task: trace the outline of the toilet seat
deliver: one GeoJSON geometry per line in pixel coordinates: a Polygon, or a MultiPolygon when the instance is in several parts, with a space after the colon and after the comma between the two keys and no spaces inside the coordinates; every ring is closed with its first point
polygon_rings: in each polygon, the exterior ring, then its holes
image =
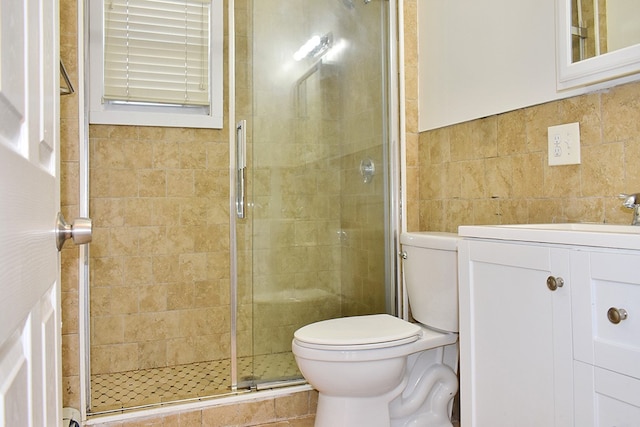
{"type": "Polygon", "coordinates": [[[420,338],[422,328],[418,325],[410,323],[398,318],[385,314],[356,316],[333,319],[318,322],[302,327],[295,332],[294,337],[298,345],[309,348],[332,350],[361,350],[391,347],[414,342],[420,338]]]}

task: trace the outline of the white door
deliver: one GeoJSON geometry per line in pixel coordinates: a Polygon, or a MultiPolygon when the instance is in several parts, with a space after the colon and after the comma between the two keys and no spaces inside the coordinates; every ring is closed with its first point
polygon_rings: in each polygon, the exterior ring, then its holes
{"type": "Polygon", "coordinates": [[[58,0],[0,0],[0,426],[56,426],[61,424],[60,309],[59,264],[54,225],[59,204],[59,113],[58,108],[59,87],[58,0]]]}

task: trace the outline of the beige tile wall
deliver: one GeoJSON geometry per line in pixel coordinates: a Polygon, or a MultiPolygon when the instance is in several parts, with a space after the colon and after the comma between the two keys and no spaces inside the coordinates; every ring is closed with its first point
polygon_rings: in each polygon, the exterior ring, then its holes
{"type": "Polygon", "coordinates": [[[418,152],[419,144],[418,117],[418,66],[417,13],[417,0],[404,0],[403,4],[404,22],[404,62],[405,94],[405,125],[406,183],[406,200],[404,204],[404,211],[408,231],[420,230],[419,197],[418,189],[419,177],[419,156],[418,152]]]}
{"type": "Polygon", "coordinates": [[[94,225],[90,262],[91,366],[93,374],[124,371],[229,358],[230,335],[229,284],[229,214],[228,137],[224,130],[211,130],[91,125],[90,130],[90,210],[94,225]]]}
{"type": "Polygon", "coordinates": [[[417,158],[419,173],[413,183],[419,202],[418,229],[455,231],[459,225],[590,221],[621,224],[631,223],[632,212],[622,206],[617,194],[637,191],[640,187],[640,170],[636,167],[640,156],[640,83],[633,83],[599,92],[506,113],[420,134],[417,158]],[[547,126],[579,121],[581,134],[581,165],[548,166],[547,151],[547,126]]]}

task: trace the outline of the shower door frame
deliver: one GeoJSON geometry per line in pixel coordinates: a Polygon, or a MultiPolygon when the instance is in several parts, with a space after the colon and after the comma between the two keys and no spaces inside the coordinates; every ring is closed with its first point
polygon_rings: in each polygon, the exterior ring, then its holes
{"type": "MultiPolygon", "coordinates": [[[[402,285],[402,275],[399,265],[400,244],[399,240],[400,233],[406,230],[406,220],[403,209],[406,198],[406,172],[405,140],[404,99],[404,73],[403,0],[375,0],[388,4],[383,12],[386,17],[387,25],[385,29],[387,56],[387,66],[382,78],[382,82],[386,89],[383,95],[387,118],[386,124],[383,128],[383,134],[387,141],[383,148],[383,158],[387,164],[388,172],[385,176],[384,215],[386,232],[384,241],[388,264],[385,270],[385,303],[386,311],[408,321],[408,301],[402,285]]],[[[235,37],[229,37],[229,101],[230,177],[230,193],[229,197],[231,248],[233,255],[231,259],[231,354],[231,382],[233,390],[238,390],[237,342],[238,290],[238,275],[236,229],[237,225],[237,187],[236,150],[237,126],[233,125],[246,117],[236,117],[235,92],[235,37]]],[[[229,0],[229,13],[233,16],[235,1],[229,0]]],[[[229,28],[234,29],[234,18],[230,15],[229,28]]],[[[361,0],[366,4],[372,0],[361,0]]]]}

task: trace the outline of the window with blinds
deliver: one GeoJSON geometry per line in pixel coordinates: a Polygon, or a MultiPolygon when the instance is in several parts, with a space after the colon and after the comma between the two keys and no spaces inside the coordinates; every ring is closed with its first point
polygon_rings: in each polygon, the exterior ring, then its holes
{"type": "Polygon", "coordinates": [[[109,0],[105,2],[104,81],[104,99],[110,101],[161,103],[181,105],[208,105],[209,21],[209,6],[205,0],[160,1],[145,0],[109,0]]]}
{"type": "Polygon", "coordinates": [[[197,127],[222,127],[222,37],[221,0],[103,0],[89,3],[91,99],[90,122],[102,123],[197,127]]]}

